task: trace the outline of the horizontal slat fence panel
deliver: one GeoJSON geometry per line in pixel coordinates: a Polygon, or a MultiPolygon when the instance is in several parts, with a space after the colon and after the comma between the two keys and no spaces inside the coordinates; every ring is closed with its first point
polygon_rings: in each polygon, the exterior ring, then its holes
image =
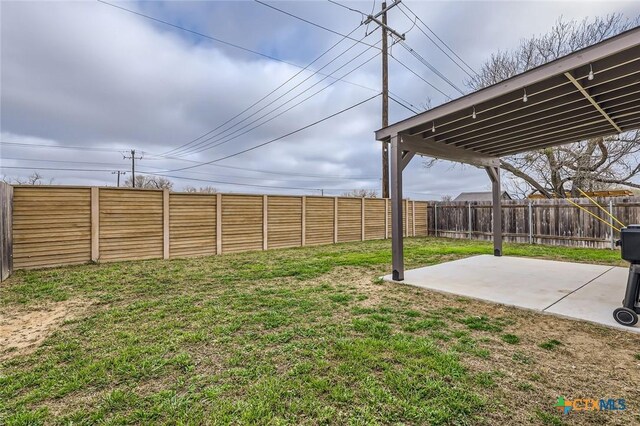
{"type": "Polygon", "coordinates": [[[306,197],[306,245],[330,244],[334,242],[334,198],[318,197],[306,197]]]}
{"type": "Polygon", "coordinates": [[[35,186],[33,187],[15,187],[13,201],[13,262],[16,269],[83,263],[90,261],[91,234],[90,195],[90,188],[56,188],[35,186]]]}
{"type": "Polygon", "coordinates": [[[169,198],[170,212],[169,228],[170,232],[170,258],[181,257],[211,255],[216,254],[216,210],[217,198],[215,194],[192,194],[172,193],[169,198]]]}
{"type": "Polygon", "coordinates": [[[239,195],[222,195],[222,252],[227,253],[254,250],[261,250],[263,246],[263,196],[239,195]]]}
{"type": "Polygon", "coordinates": [[[99,261],[136,260],[158,258],[163,258],[163,191],[147,190],[134,190],[100,189],[99,194],[99,261]]]}
{"type": "Polygon", "coordinates": [[[427,202],[422,202],[416,201],[415,204],[416,232],[416,236],[427,236],[428,234],[427,229],[428,231],[427,220],[427,202]]]}
{"type": "MultiPolygon", "coordinates": [[[[388,238],[391,238],[392,214],[391,202],[389,202],[388,213],[387,212],[388,228],[388,238]]],[[[403,211],[402,215],[403,223],[403,235],[407,237],[406,230],[407,215],[406,210],[406,203],[403,202],[403,211]]]]}
{"type": "MultiPolygon", "coordinates": [[[[218,243],[223,253],[301,246],[304,225],[305,245],[312,245],[385,238],[391,235],[391,204],[388,200],[339,197],[306,196],[303,221],[303,197],[221,194],[164,193],[160,190],[40,186],[18,186],[13,189],[12,243],[14,268],[29,268],[100,261],[110,261],[155,258],[171,258],[217,254],[218,243]]],[[[506,200],[502,202],[504,240],[512,242],[610,248],[618,235],[608,226],[564,200],[539,200],[506,200]]],[[[430,203],[404,200],[403,205],[403,233],[407,236],[433,235],[488,240],[492,239],[492,207],[490,202],[457,203],[453,202],[430,203]]],[[[596,200],[608,209],[611,200],[614,214],[626,223],[640,223],[640,197],[596,200]]],[[[586,199],[574,199],[586,209],[609,220],[592,202],[586,199]]]]}
{"type": "Polygon", "coordinates": [[[362,201],[358,198],[338,198],[338,242],[344,242],[362,240],[361,227],[361,213],[362,201]]]}
{"type": "Polygon", "coordinates": [[[277,248],[298,247],[302,245],[302,197],[272,196],[268,196],[268,248],[277,248]]]}
{"type": "Polygon", "coordinates": [[[365,199],[365,240],[378,239],[385,239],[385,216],[384,218],[386,200],[382,199],[365,199]]]}

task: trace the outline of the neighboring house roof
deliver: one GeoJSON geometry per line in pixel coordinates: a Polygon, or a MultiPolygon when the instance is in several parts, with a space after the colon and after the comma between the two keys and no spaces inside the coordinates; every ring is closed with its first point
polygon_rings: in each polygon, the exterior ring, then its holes
{"type": "MultiPolygon", "coordinates": [[[[459,194],[453,201],[492,201],[492,194],[491,190],[486,192],[464,192],[459,194]]],[[[512,200],[512,197],[504,190],[502,194],[502,199],[512,200]]]]}

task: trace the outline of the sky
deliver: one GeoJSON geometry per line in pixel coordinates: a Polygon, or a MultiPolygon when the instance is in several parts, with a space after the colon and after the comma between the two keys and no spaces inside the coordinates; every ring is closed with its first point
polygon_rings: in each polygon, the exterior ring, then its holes
{"type": "MultiPolygon", "coordinates": [[[[282,194],[337,195],[356,188],[380,190],[381,156],[373,131],[381,127],[381,87],[380,30],[361,25],[362,15],[325,0],[266,3],[341,34],[352,32],[349,39],[252,1],[228,1],[112,2],[139,15],[96,1],[50,2],[0,2],[0,174],[9,179],[26,177],[35,171],[56,185],[116,185],[116,170],[131,172],[130,150],[136,149],[136,172],[170,175],[176,191],[189,186],[212,186],[223,192],[282,194]],[[358,106],[298,132],[288,134],[362,102],[358,106]],[[163,21],[192,30],[185,31],[158,21],[163,21]]],[[[640,15],[640,2],[515,2],[458,1],[438,2],[410,0],[389,12],[389,25],[406,36],[406,42],[465,93],[467,75],[449,59],[402,13],[412,11],[475,70],[493,53],[516,48],[522,38],[547,32],[560,17],[569,20],[620,12],[631,18],[640,15]]],[[[390,102],[390,123],[401,120],[427,107],[440,104],[460,94],[397,44],[391,48],[389,90],[409,108],[390,102]],[[394,58],[405,64],[413,73],[401,66],[394,58]]],[[[465,191],[485,191],[491,188],[484,170],[442,162],[428,169],[418,156],[404,172],[404,190],[408,198],[435,200],[465,191]]],[[[337,2],[368,14],[380,8],[380,1],[337,2]]]]}

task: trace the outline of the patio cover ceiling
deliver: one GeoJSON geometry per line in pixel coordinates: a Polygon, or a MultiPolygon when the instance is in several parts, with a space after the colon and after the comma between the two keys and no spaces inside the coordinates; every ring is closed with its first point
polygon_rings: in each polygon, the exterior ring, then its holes
{"type": "Polygon", "coordinates": [[[434,157],[484,166],[495,165],[499,157],[563,144],[596,137],[602,137],[640,128],[640,27],[638,27],[493,85],[376,131],[376,139],[382,142],[401,134],[403,150],[434,157]]]}

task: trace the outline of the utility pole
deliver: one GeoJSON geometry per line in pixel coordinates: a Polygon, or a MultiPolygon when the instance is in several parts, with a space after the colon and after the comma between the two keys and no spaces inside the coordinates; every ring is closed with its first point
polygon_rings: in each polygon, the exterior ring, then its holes
{"type": "MultiPolygon", "coordinates": [[[[405,40],[405,35],[397,32],[387,25],[387,11],[399,4],[402,0],[395,0],[388,8],[386,1],[382,1],[381,11],[375,15],[369,15],[364,22],[367,24],[373,21],[381,28],[382,44],[382,127],[388,126],[389,98],[388,75],[388,32],[400,39],[405,40]],[[381,20],[376,19],[381,16],[381,20]]],[[[390,198],[389,187],[389,146],[388,142],[382,142],[382,198],[390,198]]]]}
{"type": "Polygon", "coordinates": [[[111,174],[117,174],[117,186],[119,189],[120,185],[120,176],[122,175],[126,175],[126,172],[118,170],[116,171],[111,172],[111,174]]]}
{"type": "MultiPolygon", "coordinates": [[[[381,29],[382,35],[382,127],[388,127],[388,54],[387,31],[386,27],[387,21],[386,2],[382,2],[381,8],[384,12],[382,15],[382,23],[383,25],[381,29]]],[[[389,187],[389,144],[383,141],[382,146],[382,198],[390,198],[389,187]]]]}
{"type": "Polygon", "coordinates": [[[132,187],[134,188],[136,187],[135,174],[135,160],[138,159],[142,159],[142,156],[138,157],[136,157],[136,151],[135,149],[131,149],[130,153],[132,154],[129,156],[123,156],[124,159],[131,159],[132,165],[131,163],[132,183],[132,187]]]}

